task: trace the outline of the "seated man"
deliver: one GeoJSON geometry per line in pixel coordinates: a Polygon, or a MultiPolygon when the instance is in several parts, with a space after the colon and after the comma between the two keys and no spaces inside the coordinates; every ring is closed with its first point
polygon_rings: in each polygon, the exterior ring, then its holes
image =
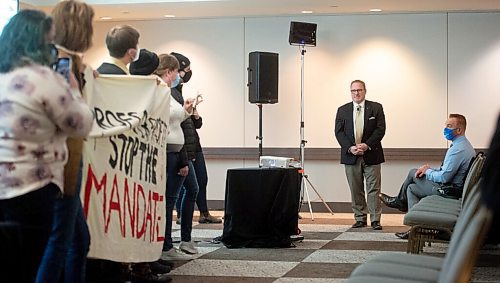
{"type": "MultiPolygon", "coordinates": [[[[466,124],[466,120],[464,116],[459,114],[450,114],[446,122],[446,126],[444,129],[444,135],[446,139],[452,142],[450,147],[447,151],[443,162],[441,168],[432,168],[427,164],[421,166],[417,169],[410,170],[406,179],[402,185],[398,196],[391,197],[381,193],[380,198],[384,204],[390,207],[399,209],[401,211],[406,212],[422,198],[432,195],[440,195],[439,189],[442,184],[452,184],[461,189],[463,186],[470,162],[475,155],[475,151],[471,144],[465,136],[466,124]]],[[[409,235],[409,231],[405,232],[399,232],[395,235],[402,239],[407,239],[409,235]]]]}

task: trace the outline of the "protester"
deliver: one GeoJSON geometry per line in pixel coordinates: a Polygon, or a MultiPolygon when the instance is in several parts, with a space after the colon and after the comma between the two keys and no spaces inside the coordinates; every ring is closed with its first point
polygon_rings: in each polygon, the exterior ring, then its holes
{"type": "MultiPolygon", "coordinates": [[[[180,123],[189,118],[192,112],[193,100],[189,99],[182,106],[171,98],[169,123],[170,131],[167,140],[167,177],[166,200],[166,223],[162,259],[167,260],[189,260],[191,257],[183,253],[173,246],[172,235],[172,216],[174,207],[178,197],[180,189],[189,171],[186,154],[184,147],[184,136],[180,123]]],[[[160,64],[155,72],[170,88],[174,87],[179,83],[180,79],[178,72],[179,67],[179,63],[174,56],[167,54],[159,54],[160,64]]],[[[181,241],[188,242],[191,240],[186,238],[187,234],[181,232],[181,241]]]]}
{"type": "MultiPolygon", "coordinates": [[[[188,158],[191,160],[193,169],[190,172],[185,183],[189,181],[192,185],[196,181],[199,189],[196,199],[196,203],[200,212],[199,223],[221,223],[222,220],[213,216],[209,213],[207,202],[207,193],[208,175],[203,152],[197,130],[203,126],[202,118],[199,114],[196,108],[197,104],[202,101],[201,96],[197,94],[193,114],[190,119],[185,120],[181,125],[184,131],[185,137],[185,146],[188,153],[188,158]]],[[[179,74],[181,78],[181,83],[172,90],[172,95],[178,102],[183,103],[183,97],[182,90],[184,85],[189,81],[192,76],[192,71],[189,58],[179,53],[172,52],[171,55],[175,56],[179,62],[180,66],[179,70],[179,74]]],[[[182,203],[185,202],[186,192],[184,187],[180,193],[178,203],[177,201],[178,223],[180,224],[181,213],[182,207],[182,203]]]]}
{"type": "MultiPolygon", "coordinates": [[[[21,231],[17,240],[23,242],[1,242],[2,246],[14,245],[21,256],[23,262],[9,262],[13,268],[2,266],[2,279],[8,282],[33,282],[52,227],[55,200],[64,192],[64,167],[68,159],[68,154],[65,143],[68,136],[84,138],[91,130],[93,115],[83,100],[74,74],[70,72],[69,83],[49,67],[56,61],[49,45],[54,40],[55,28],[52,19],[40,11],[30,10],[23,10],[10,19],[0,36],[0,48],[2,52],[0,59],[0,129],[0,210],[0,221],[14,223],[20,226],[21,231]]],[[[2,252],[1,257],[11,256],[2,252]]]]}
{"type": "MultiPolygon", "coordinates": [[[[67,138],[68,162],[65,167],[64,176],[64,186],[65,190],[63,198],[57,199],[55,204],[53,228],[37,275],[37,282],[58,282],[63,275],[63,282],[72,283],[85,282],[86,259],[90,243],[90,235],[79,196],[82,176],[81,163],[83,139],[67,138]]],[[[56,35],[54,41],[58,49],[59,57],[71,58],[72,65],[70,67],[76,78],[79,90],[83,90],[85,80],[83,74],[85,67],[82,61],[83,53],[91,47],[92,43],[93,29],[92,24],[94,13],[92,7],[82,2],[70,0],[60,2],[53,8],[52,15],[56,29],[56,35]]]]}

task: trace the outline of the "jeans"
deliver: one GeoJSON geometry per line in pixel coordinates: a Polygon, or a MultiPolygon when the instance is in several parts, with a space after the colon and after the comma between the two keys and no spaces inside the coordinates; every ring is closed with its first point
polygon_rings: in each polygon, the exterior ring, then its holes
{"type": "Polygon", "coordinates": [[[200,212],[204,213],[208,212],[207,197],[207,191],[208,177],[206,165],[203,152],[196,152],[196,158],[193,163],[199,188],[199,190],[197,198],[196,203],[200,212]]]}
{"type": "MultiPolygon", "coordinates": [[[[201,214],[208,212],[207,197],[207,192],[208,176],[204,157],[203,152],[199,151],[201,152],[196,152],[196,158],[194,162],[193,160],[194,171],[196,174],[196,180],[198,184],[198,189],[199,187],[198,194],[196,200],[196,204],[201,214]]],[[[181,207],[182,207],[181,203],[184,197],[186,192],[184,186],[180,192],[179,198],[176,205],[177,211],[178,216],[181,216],[181,207]]]]}
{"type": "Polygon", "coordinates": [[[172,216],[174,207],[179,195],[179,192],[184,181],[186,177],[179,175],[180,163],[181,161],[179,152],[167,152],[167,178],[166,201],[166,217],[165,234],[165,238],[163,246],[163,251],[167,251],[173,248],[171,233],[172,231],[172,216]]]}
{"type": "MultiPolygon", "coordinates": [[[[9,282],[34,282],[38,268],[44,252],[50,233],[52,226],[54,206],[55,199],[60,196],[61,192],[57,185],[50,183],[44,187],[20,196],[10,199],[0,200],[0,222],[8,222],[18,226],[17,231],[9,231],[11,233],[15,232],[15,242],[12,236],[8,242],[0,241],[0,262],[3,266],[0,266],[2,281],[9,282]],[[14,252],[14,254],[4,253],[4,248],[14,252]]],[[[2,235],[2,241],[5,236],[9,235],[2,235]]]]}
{"type": "Polygon", "coordinates": [[[90,243],[90,236],[87,224],[85,219],[79,194],[82,180],[82,169],[80,166],[77,182],[77,188],[74,196],[65,196],[55,202],[53,226],[42,261],[39,268],[36,282],[59,282],[61,275],[64,269],[64,282],[69,283],[85,282],[86,259],[90,243]]]}
{"type": "Polygon", "coordinates": [[[197,198],[199,188],[197,183],[196,172],[193,165],[192,161],[188,162],[189,169],[189,173],[184,182],[180,192],[181,194],[177,201],[177,208],[180,213],[182,219],[181,224],[181,240],[185,242],[191,241],[192,224],[192,220],[193,216],[195,203],[197,198]]]}

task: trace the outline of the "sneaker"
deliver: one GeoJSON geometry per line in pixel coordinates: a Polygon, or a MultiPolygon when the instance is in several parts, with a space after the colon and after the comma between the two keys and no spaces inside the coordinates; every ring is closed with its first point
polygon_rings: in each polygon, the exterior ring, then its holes
{"type": "Polygon", "coordinates": [[[184,253],[178,249],[174,247],[167,251],[163,251],[162,254],[161,259],[169,261],[187,261],[192,259],[192,257],[191,256],[184,253]]]}
{"type": "Polygon", "coordinates": [[[205,215],[204,214],[200,214],[199,221],[199,223],[209,223],[207,224],[216,223],[222,223],[222,220],[213,216],[209,214],[205,215]]]}
{"type": "Polygon", "coordinates": [[[182,251],[188,254],[198,254],[198,250],[194,245],[193,241],[186,242],[182,241],[181,242],[179,248],[182,251]]]}

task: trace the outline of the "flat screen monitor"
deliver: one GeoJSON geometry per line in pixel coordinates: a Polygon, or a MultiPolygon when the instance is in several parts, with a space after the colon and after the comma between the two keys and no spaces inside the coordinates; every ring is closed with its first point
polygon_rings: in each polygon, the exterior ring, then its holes
{"type": "Polygon", "coordinates": [[[289,43],[292,45],[316,46],[316,34],[317,24],[313,23],[296,22],[292,21],[290,24],[289,43]]]}
{"type": "Polygon", "coordinates": [[[1,0],[0,3],[0,35],[3,30],[3,28],[8,22],[12,16],[16,14],[19,8],[19,0],[1,0]]]}

